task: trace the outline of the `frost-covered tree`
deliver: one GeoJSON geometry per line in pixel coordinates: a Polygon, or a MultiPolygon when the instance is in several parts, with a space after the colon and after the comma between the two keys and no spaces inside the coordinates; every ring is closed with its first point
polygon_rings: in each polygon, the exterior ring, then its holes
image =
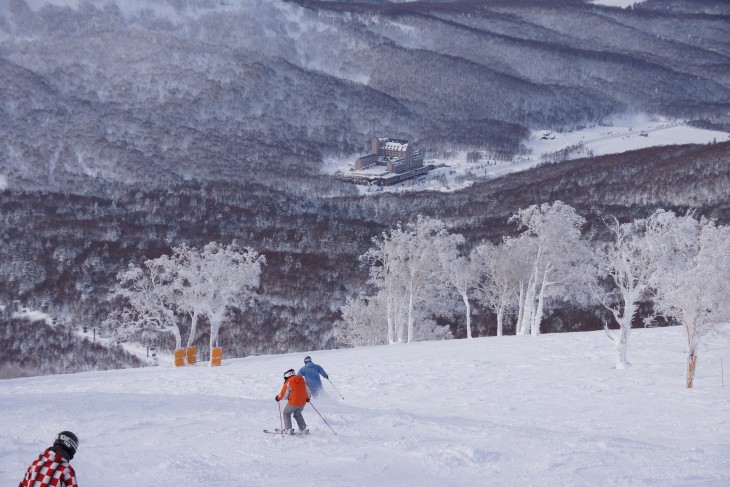
{"type": "Polygon", "coordinates": [[[369,265],[370,275],[369,282],[376,289],[380,299],[376,301],[380,303],[381,307],[385,314],[388,344],[393,344],[402,340],[405,321],[402,319],[406,301],[406,284],[401,267],[398,243],[403,233],[400,226],[390,234],[385,233],[380,237],[373,238],[373,247],[360,257],[361,261],[369,265]]]}
{"type": "Polygon", "coordinates": [[[253,290],[258,287],[260,281],[261,265],[265,263],[265,258],[252,249],[242,249],[234,245],[221,246],[210,244],[204,248],[203,255],[205,260],[208,264],[208,274],[213,286],[208,307],[211,330],[210,337],[210,348],[217,344],[219,331],[226,318],[226,314],[230,308],[244,309],[250,302],[253,296],[253,290]]]}
{"type": "Polygon", "coordinates": [[[131,263],[128,269],[118,275],[118,282],[114,294],[125,299],[130,308],[109,319],[116,324],[117,332],[123,334],[151,326],[155,329],[171,332],[175,336],[177,349],[183,346],[175,313],[189,313],[192,319],[189,346],[193,342],[196,332],[195,327],[200,316],[206,316],[210,324],[210,348],[216,346],[220,329],[232,308],[243,309],[248,303],[255,288],[259,285],[261,265],[265,264],[265,258],[252,249],[238,247],[235,243],[226,246],[213,242],[200,249],[195,249],[184,246],[173,249],[173,255],[145,261],[142,267],[131,263]]]}
{"type": "Polygon", "coordinates": [[[485,306],[495,312],[497,319],[497,336],[503,336],[504,320],[506,315],[510,309],[522,309],[524,302],[524,289],[531,272],[531,267],[527,256],[532,254],[532,240],[523,238],[507,238],[499,245],[495,245],[488,242],[483,242],[472,251],[471,260],[475,270],[479,273],[480,277],[477,286],[477,298],[485,306]]]}
{"type": "Polygon", "coordinates": [[[176,300],[180,311],[189,314],[191,325],[187,343],[187,347],[193,346],[197,333],[197,324],[201,315],[205,315],[207,298],[210,288],[206,276],[206,265],[199,250],[184,245],[173,249],[173,256],[169,263],[171,270],[176,276],[175,286],[176,300]]]}
{"type": "Polygon", "coordinates": [[[581,238],[580,229],[585,222],[584,218],[578,215],[572,207],[557,200],[552,204],[533,205],[516,213],[511,220],[518,222],[523,231],[523,236],[534,239],[535,251],[531,261],[532,269],[524,294],[524,309],[520,311],[520,320],[517,333],[524,334],[530,333],[534,336],[539,336],[545,300],[551,291],[563,288],[570,284],[589,279],[591,255],[586,241],[581,238]]]}
{"type": "Polygon", "coordinates": [[[674,226],[671,238],[667,239],[669,248],[677,258],[670,258],[664,261],[665,266],[656,275],[653,281],[656,288],[656,306],[660,312],[675,319],[683,326],[687,342],[686,363],[686,386],[691,389],[696,364],[698,347],[703,337],[718,325],[730,322],[730,227],[716,225],[713,221],[703,219],[674,226]]]}
{"type": "Polygon", "coordinates": [[[337,342],[349,347],[370,346],[387,344],[387,321],[382,319],[382,312],[384,308],[383,301],[384,292],[369,297],[365,296],[354,298],[348,298],[346,304],[341,307],[342,318],[334,326],[334,337],[337,342]]]}
{"type": "Polygon", "coordinates": [[[217,346],[219,331],[224,323],[231,308],[244,309],[249,303],[255,289],[259,284],[262,264],[265,264],[265,258],[250,248],[242,248],[235,244],[224,245],[212,241],[200,250],[184,248],[178,249],[175,254],[178,278],[177,285],[178,299],[182,306],[189,310],[194,310],[196,318],[201,313],[207,317],[210,324],[210,348],[217,346]]]}
{"type": "Polygon", "coordinates": [[[371,283],[381,295],[386,315],[389,343],[410,342],[415,339],[414,326],[417,306],[426,303],[426,296],[434,296],[438,294],[435,288],[439,286],[441,267],[439,263],[439,249],[445,248],[450,237],[442,221],[425,217],[419,215],[416,221],[410,223],[404,228],[400,226],[379,238],[373,240],[374,246],[360,258],[370,265],[371,283]]]}
{"type": "Polygon", "coordinates": [[[442,221],[419,215],[416,221],[409,224],[397,240],[398,249],[407,291],[407,340],[409,344],[414,338],[415,308],[416,302],[420,299],[430,280],[438,276],[439,272],[437,249],[442,246],[442,241],[448,237],[448,233],[442,221]]]}
{"type": "Polygon", "coordinates": [[[465,311],[465,317],[466,335],[468,339],[472,339],[471,318],[471,305],[469,297],[471,292],[478,281],[480,272],[471,256],[461,255],[459,249],[464,243],[464,237],[459,234],[449,234],[443,236],[437,240],[436,248],[438,252],[438,256],[441,267],[440,273],[444,279],[459,295],[464,303],[465,311]]]}
{"type": "Polygon", "coordinates": [[[146,260],[141,265],[130,264],[128,268],[118,274],[118,282],[113,291],[113,295],[124,299],[127,305],[118,315],[110,317],[105,324],[113,328],[113,332],[117,337],[124,339],[142,330],[153,330],[171,333],[175,337],[176,349],[181,346],[181,335],[175,315],[175,301],[173,288],[174,276],[170,271],[170,260],[168,256],[162,256],[156,259],[146,260]]]}
{"type": "Polygon", "coordinates": [[[659,266],[660,259],[665,259],[673,253],[663,252],[669,239],[669,234],[678,222],[673,213],[658,210],[647,219],[641,219],[621,224],[614,218],[608,225],[613,238],[605,247],[598,249],[597,256],[597,264],[601,275],[608,276],[613,287],[609,292],[600,298],[601,303],[611,312],[619,327],[617,332],[611,332],[606,324],[606,332],[615,345],[616,355],[616,369],[622,369],[630,365],[627,356],[628,343],[633,320],[638,310],[638,303],[650,290],[650,286],[659,266]]]}

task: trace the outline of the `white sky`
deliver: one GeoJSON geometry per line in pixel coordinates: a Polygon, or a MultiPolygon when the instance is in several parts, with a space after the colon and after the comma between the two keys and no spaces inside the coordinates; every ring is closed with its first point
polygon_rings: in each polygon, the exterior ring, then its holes
{"type": "Polygon", "coordinates": [[[699,352],[695,390],[684,389],[685,340],[681,328],[634,330],[628,347],[632,368],[616,371],[612,344],[603,331],[528,337],[498,337],[230,359],[217,369],[202,364],[174,369],[166,356],[159,367],[8,380],[0,380],[0,485],[17,485],[26,467],[60,430],[68,429],[80,436],[80,450],[73,461],[82,487],[263,486],[282,485],[339,487],[356,486],[398,487],[493,486],[730,486],[730,369],[723,389],[721,359],[730,364],[730,327],[723,334],[710,338],[699,352]],[[276,396],[285,370],[300,367],[309,353],[325,369],[344,399],[324,380],[328,396],[313,403],[338,435],[334,435],[310,406],[303,413],[313,434],[302,438],[262,434],[262,429],[280,426],[276,396]]]}

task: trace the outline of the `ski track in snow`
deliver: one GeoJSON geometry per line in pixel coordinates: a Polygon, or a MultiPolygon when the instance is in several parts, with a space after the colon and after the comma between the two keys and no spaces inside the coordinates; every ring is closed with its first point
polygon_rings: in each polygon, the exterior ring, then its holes
{"type": "Polygon", "coordinates": [[[717,486],[730,484],[730,387],[722,389],[719,358],[728,352],[728,334],[709,338],[699,357],[695,390],[683,388],[684,342],[681,328],[634,330],[628,354],[634,365],[626,370],[615,370],[613,347],[604,332],[426,342],[395,346],[312,352],[313,359],[325,367],[344,401],[325,379],[326,396],[313,403],[338,435],[334,435],[310,406],[303,412],[312,434],[306,437],[267,435],[261,429],[280,427],[278,407],[273,399],[281,386],[283,370],[300,365],[306,353],[224,360],[222,367],[157,367],[0,381],[0,454],[3,458],[0,485],[16,485],[28,463],[64,428],[78,433],[81,445],[73,464],[82,486],[266,486],[281,483],[309,486],[462,486],[466,485],[543,486],[717,486]]]}

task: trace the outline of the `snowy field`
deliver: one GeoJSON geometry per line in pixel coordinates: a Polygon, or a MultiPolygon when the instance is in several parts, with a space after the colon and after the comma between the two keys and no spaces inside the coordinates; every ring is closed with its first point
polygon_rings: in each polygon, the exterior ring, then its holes
{"type": "MultiPolygon", "coordinates": [[[[611,126],[594,126],[577,131],[561,133],[544,130],[534,131],[524,144],[530,153],[508,161],[490,160],[485,153],[480,162],[467,162],[467,152],[454,152],[450,157],[437,159],[427,157],[424,163],[439,166],[426,176],[388,187],[357,186],[362,194],[371,194],[383,191],[388,192],[419,191],[423,190],[448,192],[460,190],[479,180],[491,179],[531,168],[548,160],[557,161],[582,157],[614,154],[651,147],[686,144],[705,144],[730,140],[730,133],[701,129],[688,126],[683,121],[638,115],[630,117],[618,117],[611,120],[611,126]],[[565,150],[569,151],[567,157],[557,154],[565,150]]],[[[359,156],[355,155],[344,165],[342,160],[327,161],[324,171],[333,175],[337,170],[348,172],[348,165],[359,156]]]]}
{"type": "Polygon", "coordinates": [[[720,359],[730,368],[730,329],[707,339],[699,354],[694,390],[683,388],[684,340],[681,328],[636,330],[630,340],[629,357],[634,367],[616,371],[612,346],[604,332],[543,335],[537,338],[512,336],[316,352],[312,358],[325,367],[344,399],[325,381],[327,396],[313,403],[336,432],[336,436],[310,406],[304,412],[312,433],[306,438],[263,434],[262,429],[279,427],[279,410],[275,400],[285,369],[302,366],[305,353],[224,360],[222,367],[211,368],[203,364],[176,369],[165,360],[157,367],[0,381],[0,486],[16,486],[26,467],[60,430],[69,429],[78,434],[81,448],[73,461],[81,486],[349,486],[730,486],[730,372],[724,383],[720,359]]]}

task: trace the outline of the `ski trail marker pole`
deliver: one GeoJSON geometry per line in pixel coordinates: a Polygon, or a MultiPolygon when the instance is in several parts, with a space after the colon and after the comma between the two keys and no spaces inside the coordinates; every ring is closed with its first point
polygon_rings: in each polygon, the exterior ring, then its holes
{"type": "Polygon", "coordinates": [[[281,405],[279,401],[277,401],[278,407],[279,407],[280,423],[280,431],[283,438],[284,433],[283,432],[283,417],[281,409],[281,405]]]}
{"type": "Polygon", "coordinates": [[[329,378],[327,378],[327,379],[338,394],[344,401],[344,398],[341,393],[337,389],[329,378]]]}
{"type": "Polygon", "coordinates": [[[315,406],[313,405],[311,401],[309,403],[312,407],[317,413],[323,421],[336,436],[337,434],[327,422],[319,412],[315,406]]]}

